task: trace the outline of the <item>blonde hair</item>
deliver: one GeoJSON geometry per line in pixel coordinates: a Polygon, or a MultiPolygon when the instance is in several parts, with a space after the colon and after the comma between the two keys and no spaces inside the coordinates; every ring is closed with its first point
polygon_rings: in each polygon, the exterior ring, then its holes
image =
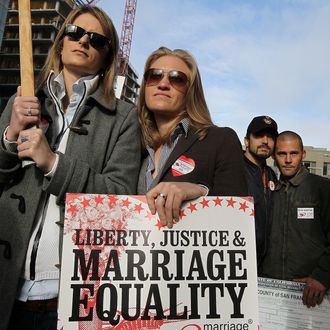
{"type": "Polygon", "coordinates": [[[105,34],[111,41],[109,52],[102,69],[102,74],[100,74],[100,81],[103,85],[103,89],[105,97],[109,102],[115,98],[114,88],[114,84],[117,68],[117,59],[119,46],[118,35],[111,19],[103,10],[94,6],[84,5],[78,7],[71,11],[62,26],[56,37],[53,45],[48,55],[44,66],[39,76],[38,85],[37,89],[41,89],[45,83],[52,69],[57,76],[64,66],[61,59],[61,53],[63,45],[63,40],[66,24],[72,24],[77,17],[83,14],[88,13],[94,16],[99,22],[105,32],[105,34]]]}
{"type": "Polygon", "coordinates": [[[144,69],[144,73],[148,70],[155,61],[164,56],[174,56],[182,60],[188,67],[190,71],[189,80],[189,86],[186,95],[186,108],[184,113],[176,119],[177,120],[166,136],[160,136],[154,117],[153,113],[147,108],[145,98],[145,92],[146,84],[144,79],[142,80],[139,98],[137,106],[138,113],[144,144],[154,148],[168,141],[172,135],[177,125],[184,117],[188,118],[190,126],[196,128],[200,140],[206,136],[208,128],[213,125],[211,118],[205,99],[200,74],[195,60],[191,54],[186,50],[180,49],[171,50],[165,47],[160,47],[160,48],[151,53],[146,62],[144,69]]]}

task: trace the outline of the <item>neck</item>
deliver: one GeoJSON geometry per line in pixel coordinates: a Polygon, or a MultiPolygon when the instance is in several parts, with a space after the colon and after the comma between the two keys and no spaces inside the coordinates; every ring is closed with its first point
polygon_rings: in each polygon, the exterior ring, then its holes
{"type": "Polygon", "coordinates": [[[179,119],[176,117],[171,118],[167,116],[155,115],[155,119],[157,126],[159,132],[161,137],[165,136],[177,121],[179,119]]]}
{"type": "Polygon", "coordinates": [[[72,89],[73,85],[77,80],[81,78],[81,76],[77,76],[77,75],[70,71],[68,71],[64,66],[63,71],[63,77],[65,85],[66,92],[66,96],[69,100],[72,94],[72,89]]]}

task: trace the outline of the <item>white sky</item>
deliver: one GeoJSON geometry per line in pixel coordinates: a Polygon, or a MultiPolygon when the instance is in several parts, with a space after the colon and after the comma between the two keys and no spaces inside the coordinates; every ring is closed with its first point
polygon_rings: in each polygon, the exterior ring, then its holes
{"type": "MultiPolygon", "coordinates": [[[[163,1],[152,0],[138,0],[131,50],[130,61],[141,79],[145,60],[151,52],[161,46],[172,48],[184,48],[191,52],[197,61],[201,72],[207,102],[214,122],[220,126],[229,126],[235,129],[242,142],[249,123],[254,116],[265,114],[271,116],[277,121],[280,131],[289,129],[301,134],[305,145],[330,148],[330,1],[326,0],[170,0],[163,1]]],[[[96,4],[105,10],[113,20],[120,37],[125,5],[125,0],[101,0],[96,4]]]]}

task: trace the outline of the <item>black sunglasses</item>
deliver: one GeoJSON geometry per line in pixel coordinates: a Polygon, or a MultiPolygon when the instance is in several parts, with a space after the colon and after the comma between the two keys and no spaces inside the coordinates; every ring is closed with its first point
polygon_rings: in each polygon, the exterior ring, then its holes
{"type": "Polygon", "coordinates": [[[154,86],[160,83],[166,72],[170,84],[171,86],[179,91],[184,92],[189,81],[189,80],[186,74],[180,71],[176,70],[172,70],[168,71],[162,69],[158,69],[152,68],[148,70],[147,70],[144,75],[144,79],[146,83],[146,86],[154,86]]]}
{"type": "Polygon", "coordinates": [[[94,32],[89,32],[78,26],[71,24],[69,24],[65,26],[65,30],[64,35],[75,41],[79,41],[86,33],[88,35],[90,44],[93,48],[98,49],[104,48],[111,43],[110,39],[98,33],[94,32]]]}

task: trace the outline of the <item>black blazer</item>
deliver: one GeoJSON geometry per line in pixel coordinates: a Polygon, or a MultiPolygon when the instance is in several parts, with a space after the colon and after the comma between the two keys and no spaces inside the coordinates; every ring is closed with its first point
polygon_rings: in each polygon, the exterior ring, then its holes
{"type": "MultiPolygon", "coordinates": [[[[203,140],[199,140],[195,129],[190,126],[187,137],[181,136],[177,144],[166,162],[162,171],[154,180],[151,188],[155,186],[160,182],[187,182],[203,184],[209,188],[209,196],[247,196],[248,194],[244,171],[242,148],[236,133],[233,129],[226,127],[222,128],[213,126],[208,129],[207,135],[203,140]]],[[[138,188],[138,194],[146,194],[146,172],[148,164],[148,157],[144,158],[140,172],[138,188]]]]}

